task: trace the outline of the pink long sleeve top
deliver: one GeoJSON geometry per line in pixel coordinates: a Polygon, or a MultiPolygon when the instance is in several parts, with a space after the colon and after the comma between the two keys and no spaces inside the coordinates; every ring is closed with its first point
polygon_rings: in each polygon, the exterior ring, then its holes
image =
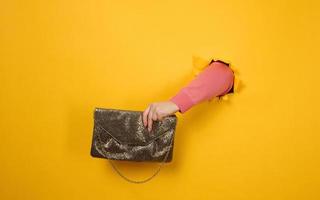
{"type": "Polygon", "coordinates": [[[234,75],[232,69],[226,64],[222,62],[218,61],[213,61],[188,84],[182,88],[180,90],[178,93],[169,99],[171,101],[177,105],[180,113],[184,113],[197,104],[215,97],[224,95],[228,93],[232,89],[234,80],[234,75]]]}

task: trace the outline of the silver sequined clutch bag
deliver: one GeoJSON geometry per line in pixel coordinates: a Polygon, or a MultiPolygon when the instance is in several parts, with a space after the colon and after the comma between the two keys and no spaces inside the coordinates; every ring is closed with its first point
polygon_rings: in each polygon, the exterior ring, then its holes
{"type": "Polygon", "coordinates": [[[170,162],[173,157],[174,136],[177,122],[177,118],[175,114],[166,117],[161,121],[153,121],[152,130],[149,132],[143,124],[143,112],[139,111],[115,109],[99,108],[95,108],[94,113],[94,121],[93,134],[91,148],[91,156],[101,158],[112,160],[122,160],[140,162],[170,162]]]}

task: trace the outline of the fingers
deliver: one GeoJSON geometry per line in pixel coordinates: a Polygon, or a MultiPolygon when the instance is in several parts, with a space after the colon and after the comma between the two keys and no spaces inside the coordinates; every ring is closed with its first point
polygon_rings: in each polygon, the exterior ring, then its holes
{"type": "Polygon", "coordinates": [[[143,113],[143,123],[146,128],[147,125],[149,133],[152,129],[153,121],[160,120],[164,120],[162,119],[166,116],[162,113],[164,112],[160,112],[160,109],[158,104],[154,103],[151,103],[143,113]]]}
{"type": "Polygon", "coordinates": [[[150,110],[150,104],[145,111],[143,113],[143,123],[145,127],[147,126],[148,114],[150,110]]]}
{"type": "Polygon", "coordinates": [[[151,104],[150,109],[148,115],[148,131],[150,132],[152,128],[152,124],[153,120],[154,116],[153,118],[154,112],[154,106],[155,105],[151,104]]]}

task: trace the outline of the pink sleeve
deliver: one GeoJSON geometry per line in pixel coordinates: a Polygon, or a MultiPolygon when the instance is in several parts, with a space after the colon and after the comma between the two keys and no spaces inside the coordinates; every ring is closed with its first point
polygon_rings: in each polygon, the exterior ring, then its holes
{"type": "Polygon", "coordinates": [[[229,92],[232,88],[234,79],[234,75],[232,70],[224,63],[215,61],[210,64],[200,73],[187,85],[180,90],[176,95],[170,98],[170,102],[171,101],[176,104],[179,108],[179,113],[184,113],[192,107],[200,102],[205,101],[217,96],[224,95],[229,92]]]}

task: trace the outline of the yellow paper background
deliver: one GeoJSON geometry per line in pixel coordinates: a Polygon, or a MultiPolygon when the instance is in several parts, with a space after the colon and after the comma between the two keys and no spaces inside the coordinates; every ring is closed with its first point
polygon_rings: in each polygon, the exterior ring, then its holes
{"type": "MultiPolygon", "coordinates": [[[[320,4],[317,0],[295,1],[274,0],[264,1],[243,0],[223,1],[109,1],[75,1],[5,0],[0,2],[0,157],[0,199],[149,199],[307,199],[320,199],[320,160],[319,86],[320,4]],[[135,185],[126,182],[114,172],[107,161],[90,157],[94,106],[138,110],[144,110],[150,102],[167,100],[192,78],[192,59],[194,55],[206,58],[221,56],[231,61],[238,70],[243,84],[239,93],[226,101],[199,104],[183,115],[178,113],[178,119],[173,162],[165,166],[156,178],[144,185],[135,185]]],[[[156,164],[141,164],[119,163],[119,168],[129,177],[139,179],[149,176],[156,168],[156,164]]]]}

